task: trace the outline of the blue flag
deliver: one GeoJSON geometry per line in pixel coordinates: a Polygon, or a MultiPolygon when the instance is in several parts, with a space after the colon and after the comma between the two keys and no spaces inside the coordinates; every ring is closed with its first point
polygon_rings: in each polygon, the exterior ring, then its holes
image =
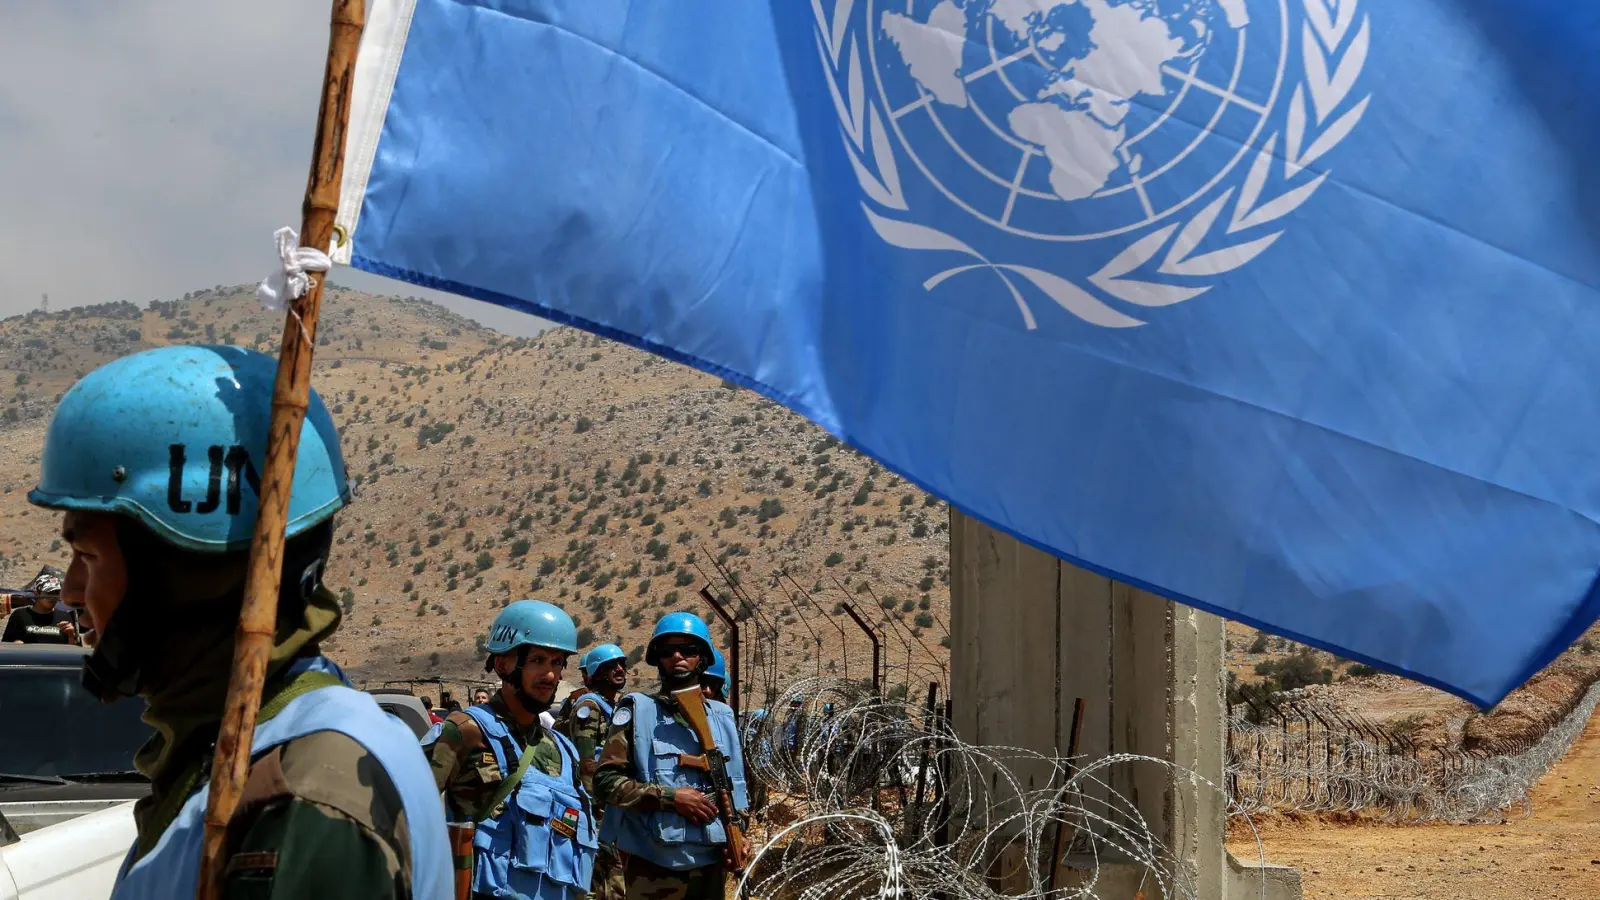
{"type": "Polygon", "coordinates": [[[965,512],[1069,560],[1173,598],[1492,704],[1561,652],[1596,618],[1600,499],[1600,166],[1600,4],[1550,0],[782,0],[681,3],[605,0],[374,0],[359,57],[336,260],[578,326],[744,384],[788,406],[965,512]]]}

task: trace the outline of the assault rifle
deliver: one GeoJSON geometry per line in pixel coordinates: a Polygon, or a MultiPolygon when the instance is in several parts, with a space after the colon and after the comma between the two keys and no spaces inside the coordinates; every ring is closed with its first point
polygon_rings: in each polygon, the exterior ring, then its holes
{"type": "Polygon", "coordinates": [[[734,806],[732,784],[727,772],[725,758],[717,746],[709,721],[703,698],[699,686],[673,691],[673,696],[698,739],[703,750],[705,769],[712,782],[719,817],[727,834],[731,871],[743,872],[749,862],[745,840],[741,831],[734,821],[734,806]]]}

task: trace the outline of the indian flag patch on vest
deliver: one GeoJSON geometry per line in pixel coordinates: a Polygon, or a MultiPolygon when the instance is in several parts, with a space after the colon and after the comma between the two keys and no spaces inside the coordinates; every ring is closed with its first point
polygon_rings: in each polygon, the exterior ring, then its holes
{"type": "Polygon", "coordinates": [[[577,841],[577,830],[580,819],[580,810],[572,807],[566,807],[558,820],[551,820],[550,827],[557,832],[565,836],[570,840],[577,841]]]}

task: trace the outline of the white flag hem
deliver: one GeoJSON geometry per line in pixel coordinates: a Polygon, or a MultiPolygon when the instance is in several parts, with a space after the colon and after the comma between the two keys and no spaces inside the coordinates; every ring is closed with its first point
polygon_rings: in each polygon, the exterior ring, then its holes
{"type": "Polygon", "coordinates": [[[375,0],[370,4],[356,64],[345,150],[339,209],[336,218],[335,243],[339,234],[346,235],[345,243],[329,247],[329,255],[334,263],[346,266],[350,263],[354,238],[370,173],[413,17],[416,0],[375,0]]]}

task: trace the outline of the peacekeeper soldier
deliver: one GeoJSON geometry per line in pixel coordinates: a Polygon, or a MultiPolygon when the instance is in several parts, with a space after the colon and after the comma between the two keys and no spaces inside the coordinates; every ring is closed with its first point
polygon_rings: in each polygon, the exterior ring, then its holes
{"type": "Polygon", "coordinates": [[[597,761],[609,730],[616,703],[627,681],[626,653],[616,644],[604,644],[593,648],[581,658],[579,668],[584,680],[584,689],[570,695],[557,720],[557,730],[569,738],[579,752],[584,787],[593,794],[593,777],[597,761]]]}
{"type": "MultiPolygon", "coordinates": [[[[602,644],[586,652],[580,660],[579,668],[584,680],[584,689],[569,696],[555,727],[572,741],[578,752],[584,788],[594,796],[593,778],[597,762],[608,732],[615,705],[627,682],[626,653],[616,644],[602,644]]],[[[599,900],[623,900],[626,891],[621,862],[613,847],[602,843],[597,855],[591,893],[599,900]]],[[[597,817],[603,824],[603,810],[597,810],[597,817]]]]}
{"type": "MultiPolygon", "coordinates": [[[[645,659],[658,670],[661,682],[653,694],[629,693],[619,704],[594,778],[600,801],[609,806],[601,835],[624,855],[627,900],[723,900],[732,854],[716,802],[704,750],[671,692],[698,687],[700,675],[713,659],[709,630],[703,620],[689,613],[674,611],[657,622],[645,659]]],[[[717,701],[704,702],[719,753],[724,754],[735,809],[726,811],[740,828],[747,805],[743,763],[732,709],[717,701]]]]}
{"type": "Polygon", "coordinates": [[[542,725],[539,716],[550,708],[569,656],[577,650],[577,629],[571,618],[557,606],[537,600],[521,600],[507,606],[494,620],[487,644],[486,668],[503,682],[487,703],[452,712],[422,739],[438,789],[444,793],[450,822],[473,822],[470,896],[570,900],[588,891],[598,842],[592,801],[581,784],[581,756],[566,737],[542,725]]]}
{"type": "MultiPolygon", "coordinates": [[[[91,372],[63,395],[46,435],[39,484],[28,497],[37,506],[64,511],[62,535],[73,551],[62,599],[94,621],[101,637],[85,664],[82,684],[103,702],[142,694],[155,735],[137,754],[134,765],[151,780],[151,793],[134,807],[137,837],[115,882],[114,900],[195,896],[210,768],[227,690],[267,440],[276,361],[242,348],[171,346],[127,356],[91,372]]],[[[449,862],[440,800],[413,734],[346,679],[318,649],[340,624],[340,602],[321,582],[337,511],[350,500],[337,432],[321,399],[312,393],[302,430],[287,516],[283,572],[268,673],[251,748],[253,762],[225,843],[222,896],[230,898],[356,897],[443,900],[449,893],[449,862]]]]}
{"type": "Polygon", "coordinates": [[[701,687],[706,699],[726,702],[725,689],[727,677],[726,663],[723,655],[717,648],[711,647],[712,661],[700,678],[701,687]]]}

